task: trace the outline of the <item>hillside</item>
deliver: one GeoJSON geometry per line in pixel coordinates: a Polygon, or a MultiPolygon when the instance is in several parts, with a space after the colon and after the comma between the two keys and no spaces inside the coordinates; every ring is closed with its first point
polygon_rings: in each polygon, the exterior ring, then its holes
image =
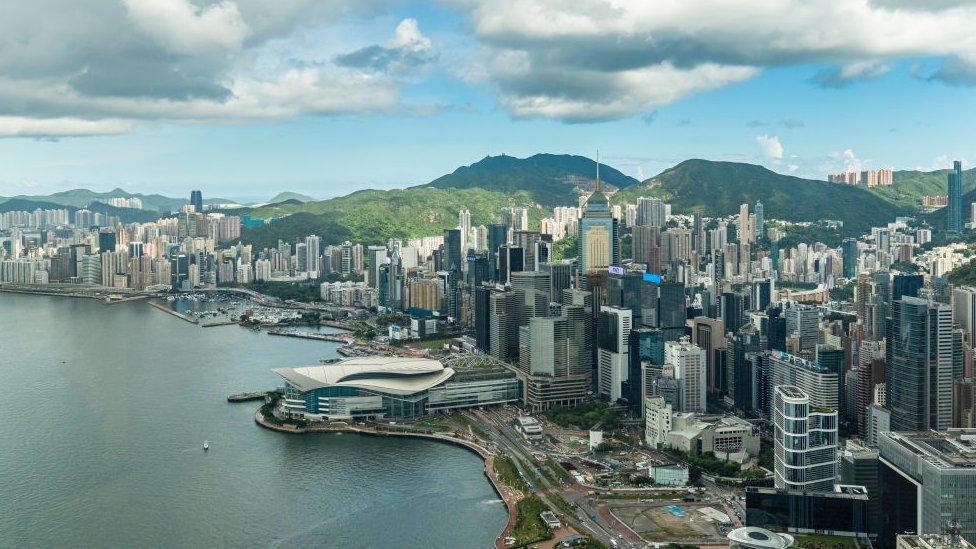
{"type": "MultiPolygon", "coordinates": [[[[893,176],[893,185],[868,189],[874,194],[900,206],[909,207],[921,207],[923,196],[947,195],[947,177],[949,169],[925,172],[910,170],[894,171],[893,176]]],[[[976,181],[976,168],[963,171],[965,187],[971,187],[976,181]]]]}
{"type": "MultiPolygon", "coordinates": [[[[536,202],[545,206],[566,205],[576,205],[578,195],[575,191],[577,184],[595,179],[597,166],[595,161],[582,156],[568,155],[537,154],[524,159],[504,155],[487,157],[469,166],[464,166],[429,183],[424,187],[464,189],[478,188],[506,193],[527,191],[536,202]]],[[[637,185],[638,181],[607,165],[600,165],[600,176],[602,181],[620,189],[637,185]]]]}
{"type": "MultiPolygon", "coordinates": [[[[80,208],[75,206],[60,204],[54,202],[34,200],[22,198],[11,198],[0,201],[0,213],[12,211],[26,211],[31,212],[37,209],[67,209],[71,215],[80,208]]],[[[151,211],[116,207],[102,203],[94,203],[89,209],[94,212],[119,217],[123,223],[141,222],[148,222],[156,220],[159,216],[151,211]]]]}
{"type": "Polygon", "coordinates": [[[279,193],[267,201],[268,204],[273,204],[293,200],[304,203],[305,202],[313,202],[318,200],[313,197],[299,193],[287,191],[279,193]]]}
{"type": "MultiPolygon", "coordinates": [[[[47,195],[36,195],[32,196],[22,195],[10,198],[0,198],[0,203],[13,199],[21,199],[39,202],[45,202],[62,206],[70,206],[78,208],[89,206],[92,202],[101,201],[119,197],[141,199],[143,203],[143,209],[157,212],[161,209],[168,211],[179,211],[182,206],[188,202],[188,198],[173,198],[157,194],[146,195],[137,193],[130,193],[120,188],[117,188],[107,192],[98,192],[87,189],[76,189],[54,193],[47,195]]],[[[220,198],[205,198],[205,203],[228,203],[233,201],[220,198]]]]}
{"type": "Polygon", "coordinates": [[[505,193],[474,188],[468,189],[442,189],[426,187],[416,187],[407,189],[359,191],[343,197],[307,203],[292,201],[246,210],[252,218],[269,219],[289,215],[262,227],[243,230],[242,241],[261,247],[276,245],[279,238],[290,242],[310,234],[321,235],[324,244],[336,244],[349,240],[365,244],[385,244],[390,238],[405,239],[440,234],[444,229],[457,227],[458,211],[466,208],[472,213],[472,224],[477,225],[493,222],[502,208],[511,205],[532,207],[530,217],[534,224],[545,213],[534,205],[528,192],[505,193]]]}
{"type": "Polygon", "coordinates": [[[834,184],[779,174],[758,165],[693,159],[681,163],[638,185],[620,191],[613,198],[614,203],[635,202],[639,196],[656,196],[671,202],[676,213],[688,213],[698,208],[706,215],[728,215],[736,213],[742,203],[750,203],[750,210],[757,200],[763,203],[766,218],[793,221],[813,221],[821,219],[835,219],[844,221],[844,233],[861,233],[873,226],[885,224],[905,210],[862,188],[834,184]]]}

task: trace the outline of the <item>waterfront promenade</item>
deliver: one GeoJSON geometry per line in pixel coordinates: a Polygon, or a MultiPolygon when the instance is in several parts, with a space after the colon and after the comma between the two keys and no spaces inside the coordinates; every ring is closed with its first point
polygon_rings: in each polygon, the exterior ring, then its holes
{"type": "Polygon", "coordinates": [[[517,503],[523,497],[521,493],[503,484],[494,466],[495,454],[475,441],[460,437],[443,434],[397,429],[382,429],[372,426],[351,424],[343,422],[336,422],[327,424],[301,428],[273,424],[267,420],[259,408],[254,417],[257,424],[268,429],[288,434],[333,433],[354,433],[371,436],[401,436],[428,439],[456,445],[467,449],[479,455],[484,461],[484,473],[491,483],[494,489],[508,509],[508,521],[503,531],[495,541],[496,549],[503,549],[507,547],[504,541],[515,526],[518,518],[517,503]]]}

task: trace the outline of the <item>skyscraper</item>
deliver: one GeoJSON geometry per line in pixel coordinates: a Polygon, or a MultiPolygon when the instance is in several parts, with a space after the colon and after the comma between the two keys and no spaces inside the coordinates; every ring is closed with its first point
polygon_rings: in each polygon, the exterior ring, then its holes
{"type": "Polygon", "coordinates": [[[198,213],[203,213],[203,204],[202,191],[198,190],[191,191],[190,199],[189,203],[194,209],[198,213]]]}
{"type": "Polygon", "coordinates": [[[632,311],[628,309],[607,306],[600,311],[598,334],[599,345],[598,350],[598,388],[601,396],[615,402],[622,397],[622,383],[627,381],[629,369],[629,341],[633,320],[632,311]]]}
{"type": "Polygon", "coordinates": [[[832,491],[837,471],[837,411],[814,407],[807,393],[793,385],[775,386],[773,393],[774,397],[774,461],[775,487],[779,489],[794,489],[810,491],[832,491]]]}
{"type": "Polygon", "coordinates": [[[887,406],[891,411],[891,429],[899,431],[922,431],[931,429],[944,430],[951,426],[952,379],[962,376],[961,367],[958,373],[954,371],[957,367],[953,357],[953,339],[959,332],[953,330],[951,309],[948,305],[930,302],[920,298],[906,296],[894,302],[892,321],[891,362],[886,369],[886,389],[888,396],[887,406]]]}
{"type": "Polygon", "coordinates": [[[687,338],[683,338],[680,342],[671,341],[665,342],[665,363],[674,367],[674,377],[680,381],[683,390],[680,405],[681,411],[692,412],[706,412],[707,364],[707,359],[705,350],[689,342],[687,338]]]}
{"type": "Polygon", "coordinates": [[[842,241],[842,252],[843,276],[848,279],[852,279],[857,275],[858,269],[858,248],[857,239],[852,238],[848,238],[842,241]]]}
{"type": "Polygon", "coordinates": [[[765,237],[765,230],[764,207],[760,200],[755,203],[755,234],[754,236],[756,241],[762,241],[765,237]]]}
{"type": "Polygon", "coordinates": [[[620,256],[618,226],[618,220],[613,217],[608,198],[602,189],[598,172],[594,191],[587,199],[582,218],[579,223],[577,245],[577,265],[584,279],[588,271],[601,269],[620,264],[620,256]]]}
{"type": "Polygon", "coordinates": [[[958,233],[962,232],[963,224],[962,218],[963,214],[963,206],[962,202],[963,192],[963,177],[961,163],[959,160],[953,162],[953,168],[948,175],[948,182],[947,217],[947,231],[951,233],[958,233]]]}

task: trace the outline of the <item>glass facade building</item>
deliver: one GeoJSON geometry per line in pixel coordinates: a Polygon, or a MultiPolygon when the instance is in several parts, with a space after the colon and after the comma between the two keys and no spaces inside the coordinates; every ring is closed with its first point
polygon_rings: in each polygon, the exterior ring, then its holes
{"type": "Polygon", "coordinates": [[[827,492],[832,491],[837,471],[837,410],[815,407],[811,405],[809,396],[797,386],[781,385],[774,388],[774,471],[776,488],[827,492]]]}

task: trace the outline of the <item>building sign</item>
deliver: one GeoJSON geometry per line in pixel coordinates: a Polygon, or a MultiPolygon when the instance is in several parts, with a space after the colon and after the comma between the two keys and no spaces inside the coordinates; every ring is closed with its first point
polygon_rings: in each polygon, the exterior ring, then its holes
{"type": "Polygon", "coordinates": [[[644,273],[642,277],[644,282],[652,283],[654,284],[658,284],[662,281],[662,277],[660,275],[649,273],[644,273]]]}
{"type": "Polygon", "coordinates": [[[611,275],[624,275],[625,273],[625,269],[621,267],[617,266],[610,266],[609,265],[608,270],[611,275]]]}

